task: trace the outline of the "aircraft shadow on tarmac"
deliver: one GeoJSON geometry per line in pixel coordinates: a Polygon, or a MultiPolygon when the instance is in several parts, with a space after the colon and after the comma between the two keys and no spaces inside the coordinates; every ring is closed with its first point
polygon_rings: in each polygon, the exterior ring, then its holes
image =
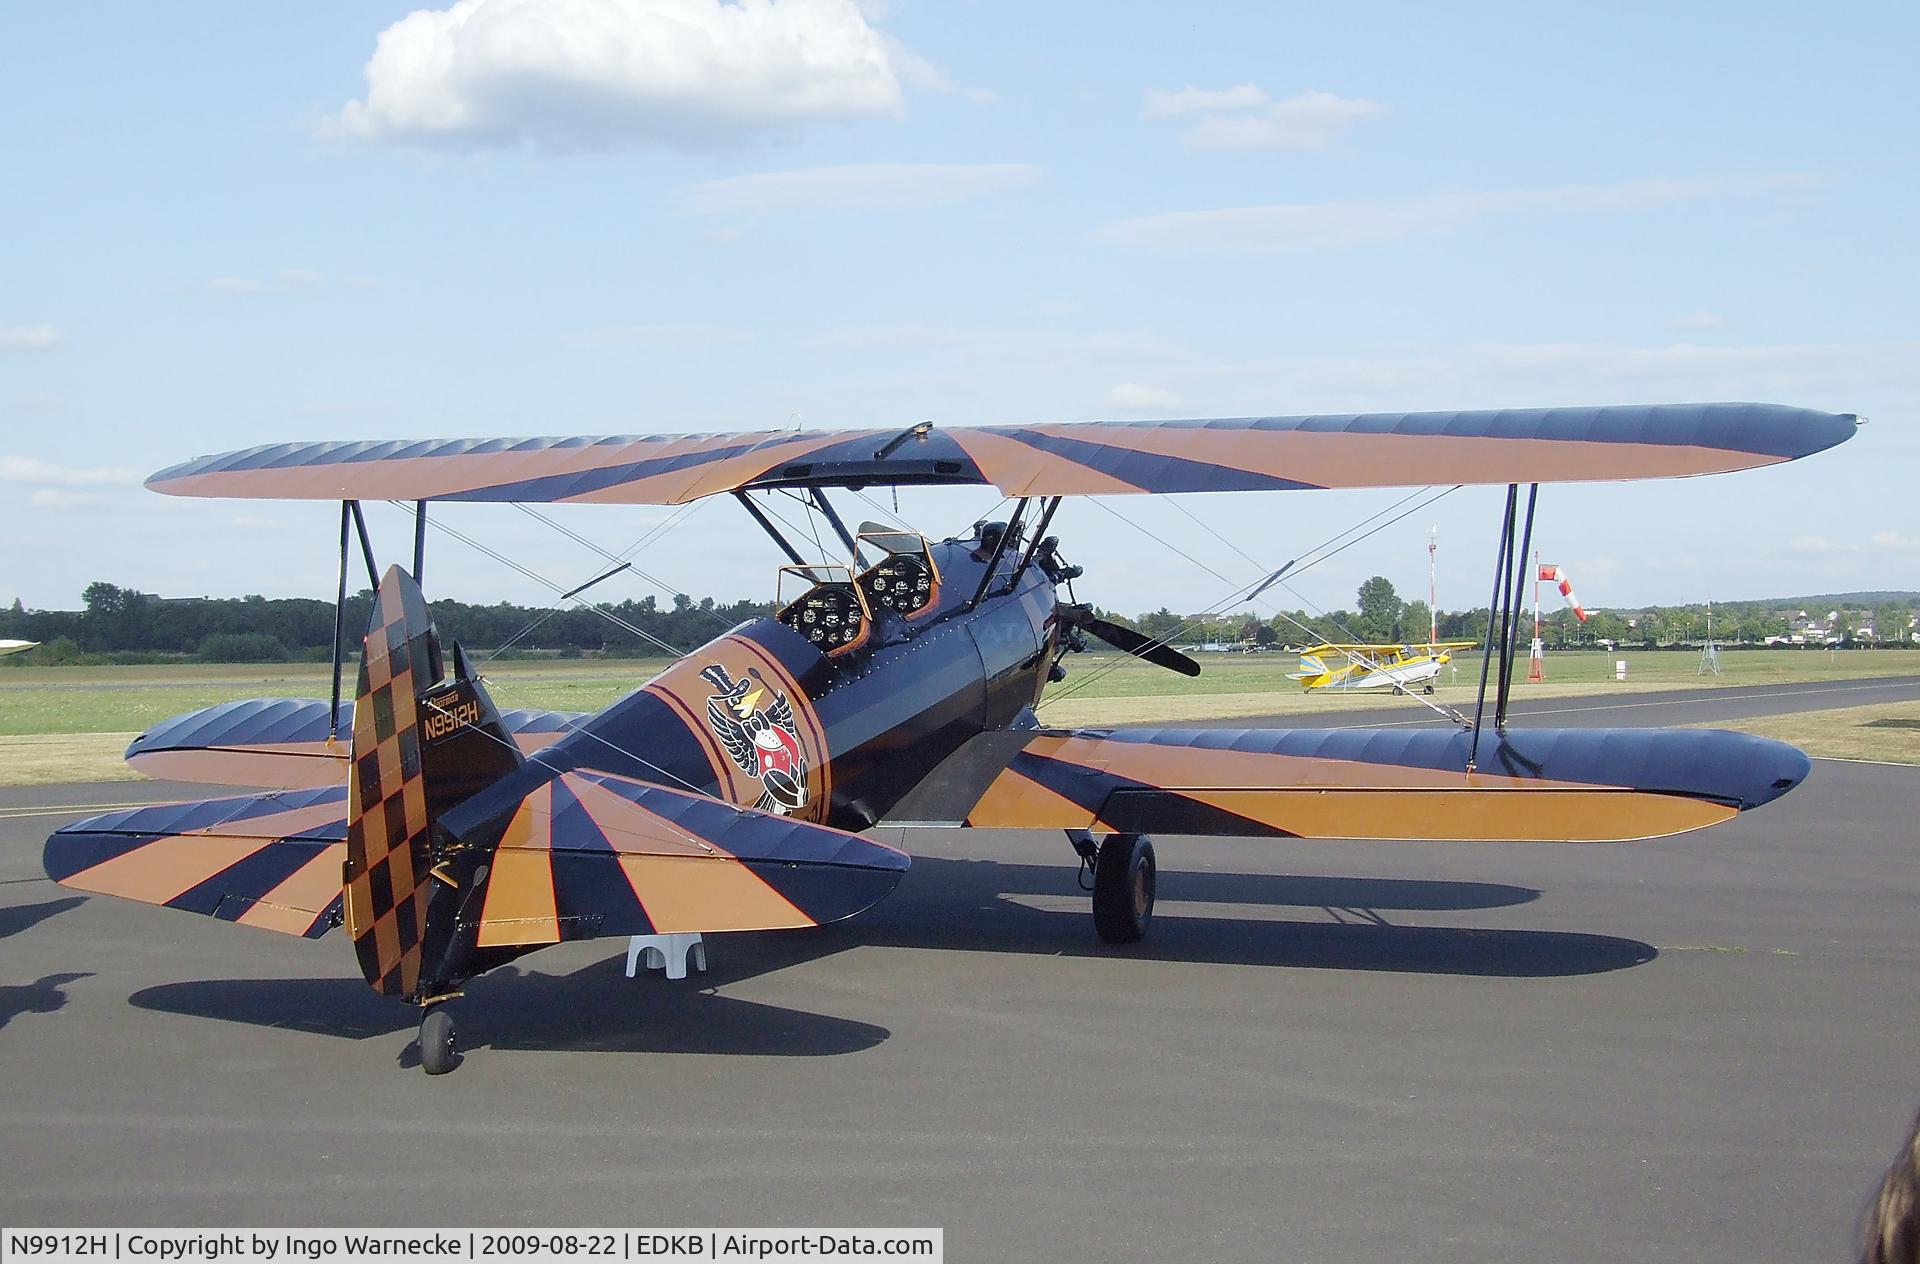
{"type": "MultiPolygon", "coordinates": [[[[849,1053],[877,1046],[892,1033],[867,1023],[717,995],[699,984],[638,988],[623,976],[623,958],[610,958],[566,975],[544,975],[508,966],[466,983],[460,1017],[463,1046],[499,1049],[814,1056],[849,1053]]],[[[375,994],[359,978],[205,980],[155,986],[131,995],[130,1002],[143,1009],[358,1040],[413,1030],[419,1020],[419,1010],[375,994]]]]}
{"type": "Polygon", "coordinates": [[[1537,889],[1492,883],[1162,870],[1157,895],[1162,904],[1204,902],[1317,910],[1326,921],[1156,913],[1147,940],[1135,945],[1105,946],[1093,934],[1087,894],[1078,888],[1073,867],[919,857],[901,887],[883,903],[856,919],[820,930],[727,937],[707,980],[719,984],[860,945],[1211,963],[1523,978],[1586,975],[1645,965],[1659,954],[1652,945],[1628,938],[1572,932],[1391,924],[1387,913],[1464,911],[1508,907],[1539,899],[1537,889]],[[1021,896],[1048,898],[1060,907],[1034,907],[1021,896]]]}
{"type": "MultiPolygon", "coordinates": [[[[1035,908],[1017,897],[1085,899],[1069,866],[922,857],[896,894],[858,919],[814,930],[715,936],[710,971],[680,985],[624,978],[622,953],[563,976],[506,967],[467,983],[461,1037],[466,1048],[826,1056],[868,1049],[891,1035],[879,1025],[722,996],[714,989],[864,945],[937,950],[1525,978],[1586,975],[1639,966],[1658,956],[1654,946],[1626,938],[1572,932],[1393,925],[1387,913],[1479,910],[1515,906],[1540,898],[1536,889],[1492,883],[1175,871],[1161,875],[1160,900],[1276,906],[1320,911],[1323,921],[1156,915],[1147,942],[1118,948],[1099,943],[1082,904],[1035,908]]],[[[129,998],[142,1009],[355,1039],[397,1034],[416,1025],[418,1011],[374,994],[358,978],[205,980],[153,986],[129,998]]]]}
{"type": "Polygon", "coordinates": [[[58,1011],[66,1005],[65,985],[91,976],[91,972],[68,972],[47,975],[29,984],[16,986],[0,986],[0,1028],[5,1028],[15,1016],[28,1013],[43,1014],[58,1011]]]}
{"type": "Polygon", "coordinates": [[[62,898],[35,904],[19,905],[0,908],[0,938],[7,938],[27,930],[47,919],[61,914],[86,902],[84,897],[75,896],[62,898]]]}

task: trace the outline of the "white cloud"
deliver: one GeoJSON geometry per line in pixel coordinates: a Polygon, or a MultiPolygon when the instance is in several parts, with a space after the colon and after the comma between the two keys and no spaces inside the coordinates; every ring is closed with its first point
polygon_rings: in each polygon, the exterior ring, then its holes
{"type": "Polygon", "coordinates": [[[0,481],[29,487],[64,488],[137,484],[140,477],[132,471],[114,468],[89,468],[60,466],[36,458],[13,455],[0,455],[0,481]]]}
{"type": "Polygon", "coordinates": [[[1300,151],[1324,149],[1340,134],[1362,120],[1384,113],[1386,107],[1372,100],[1339,97],[1322,91],[1309,91],[1245,115],[1212,114],[1185,134],[1182,141],[1190,149],[1217,151],[1287,150],[1300,151]]]}
{"type": "Polygon", "coordinates": [[[1712,330],[1721,328],[1726,324],[1723,316],[1710,312],[1701,310],[1674,317],[1668,322],[1671,327],[1690,330],[1712,330]]]}
{"type": "Polygon", "coordinates": [[[1209,112],[1248,109],[1267,104],[1267,94],[1255,84],[1248,83],[1222,90],[1205,90],[1189,86],[1179,91],[1155,90],[1147,92],[1142,118],[1155,119],[1203,111],[1209,112]]]}
{"type": "Polygon", "coordinates": [[[346,105],[335,121],[343,132],[366,139],[465,149],[525,143],[558,150],[601,149],[648,143],[700,150],[803,124],[898,114],[904,109],[900,67],[927,82],[938,73],[889,43],[850,0],[461,0],[449,8],[416,10],[381,33],[365,70],[367,95],[346,105]]]}
{"type": "Polygon", "coordinates": [[[52,349],[61,341],[60,334],[53,326],[45,324],[26,326],[0,327],[0,351],[39,351],[52,349]]]}
{"type": "Polygon", "coordinates": [[[1128,413],[1143,413],[1164,412],[1184,408],[1181,398],[1168,390],[1134,382],[1124,382],[1114,386],[1107,395],[1106,402],[1109,407],[1128,413]]]}
{"type": "Polygon", "coordinates": [[[1607,185],[1579,185],[1533,190],[1440,192],[1410,198],[1360,202],[1297,203],[1157,214],[1120,220],[1096,229],[1095,239],[1111,245],[1158,250],[1235,254],[1342,249],[1390,243],[1417,235],[1460,231],[1485,218],[1536,211],[1581,212],[1640,209],[1745,191],[1739,187],[1708,179],[1650,179],[1607,185]]]}
{"type": "MultiPolygon", "coordinates": [[[[996,104],[999,96],[991,90],[958,86],[936,67],[907,48],[895,38],[882,34],[882,39],[895,73],[906,85],[922,91],[958,95],[978,104],[996,104]]],[[[885,15],[867,12],[868,18],[877,18],[885,15]]]]}
{"type": "Polygon", "coordinates": [[[1909,551],[1920,549],[1920,538],[1909,536],[1890,530],[1883,530],[1873,534],[1869,541],[1878,548],[1899,551],[1909,551]]]}
{"type": "Polygon", "coordinates": [[[749,215],[801,210],[873,210],[917,208],[961,202],[1034,182],[1042,173],[1039,167],[1027,164],[944,165],[940,164],[882,164],[822,167],[730,177],[692,185],[681,192],[681,209],[696,215],[749,215]]]}

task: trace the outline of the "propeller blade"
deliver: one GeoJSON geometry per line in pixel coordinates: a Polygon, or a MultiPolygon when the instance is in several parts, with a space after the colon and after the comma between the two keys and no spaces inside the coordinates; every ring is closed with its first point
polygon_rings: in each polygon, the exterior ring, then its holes
{"type": "Polygon", "coordinates": [[[1200,665],[1188,656],[1137,631],[1094,616],[1089,616],[1078,622],[1078,626],[1111,645],[1141,659],[1190,677],[1197,677],[1201,672],[1200,665]]]}

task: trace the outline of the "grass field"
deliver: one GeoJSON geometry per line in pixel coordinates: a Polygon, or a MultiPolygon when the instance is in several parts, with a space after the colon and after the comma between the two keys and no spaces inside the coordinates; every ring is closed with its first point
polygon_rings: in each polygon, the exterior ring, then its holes
{"type": "Polygon", "coordinates": [[[1771,716],[1710,726],[1739,730],[1787,742],[1816,757],[1920,764],[1920,703],[1905,702],[1771,716]]]}
{"type": "MultiPolygon", "coordinates": [[[[0,671],[0,784],[30,784],[132,777],[119,758],[131,737],[168,716],[225,701],[260,696],[325,697],[330,673],[327,665],[170,665],[146,667],[50,668],[15,667],[0,671]]],[[[1395,695],[1306,693],[1286,677],[1295,660],[1288,654],[1202,655],[1203,675],[1191,680],[1120,655],[1092,653],[1068,658],[1069,675],[1042,703],[1041,718],[1049,724],[1090,726],[1211,720],[1245,715],[1334,710],[1362,712],[1406,703],[1395,695]]],[[[1920,674],[1920,650],[1845,651],[1755,651],[1722,653],[1722,676],[1698,676],[1698,655],[1684,652],[1568,653],[1549,656],[1545,683],[1516,682],[1517,697],[1549,697],[1640,692],[1668,688],[1825,681],[1920,674]],[[1621,656],[1629,662],[1627,682],[1613,680],[1613,663],[1621,656]]],[[[561,662],[495,664],[486,675],[501,707],[595,711],[630,692],[666,666],[666,660],[582,660],[561,662]]],[[[1823,724],[1844,731],[1844,750],[1877,752],[1846,757],[1893,759],[1917,736],[1895,727],[1863,728],[1846,718],[1816,721],[1800,716],[1781,719],[1812,735],[1823,724]]],[[[1470,706],[1478,680],[1478,659],[1460,659],[1457,674],[1443,670],[1437,698],[1470,706]]],[[[1797,743],[1814,753],[1831,753],[1811,737],[1797,743]]]]}

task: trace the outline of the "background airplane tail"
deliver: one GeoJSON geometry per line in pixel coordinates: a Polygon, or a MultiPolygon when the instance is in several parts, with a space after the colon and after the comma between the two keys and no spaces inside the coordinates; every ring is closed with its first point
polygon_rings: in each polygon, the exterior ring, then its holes
{"type": "Polygon", "coordinates": [[[435,818],[519,766],[523,758],[505,731],[497,710],[455,646],[453,678],[444,680],[442,650],[425,601],[413,577],[397,566],[388,569],[377,590],[356,690],[349,772],[344,914],[364,976],[380,994],[415,999],[431,972],[424,956],[453,928],[430,926],[454,916],[455,902],[435,899],[436,889],[459,890],[434,835],[435,818]]]}

